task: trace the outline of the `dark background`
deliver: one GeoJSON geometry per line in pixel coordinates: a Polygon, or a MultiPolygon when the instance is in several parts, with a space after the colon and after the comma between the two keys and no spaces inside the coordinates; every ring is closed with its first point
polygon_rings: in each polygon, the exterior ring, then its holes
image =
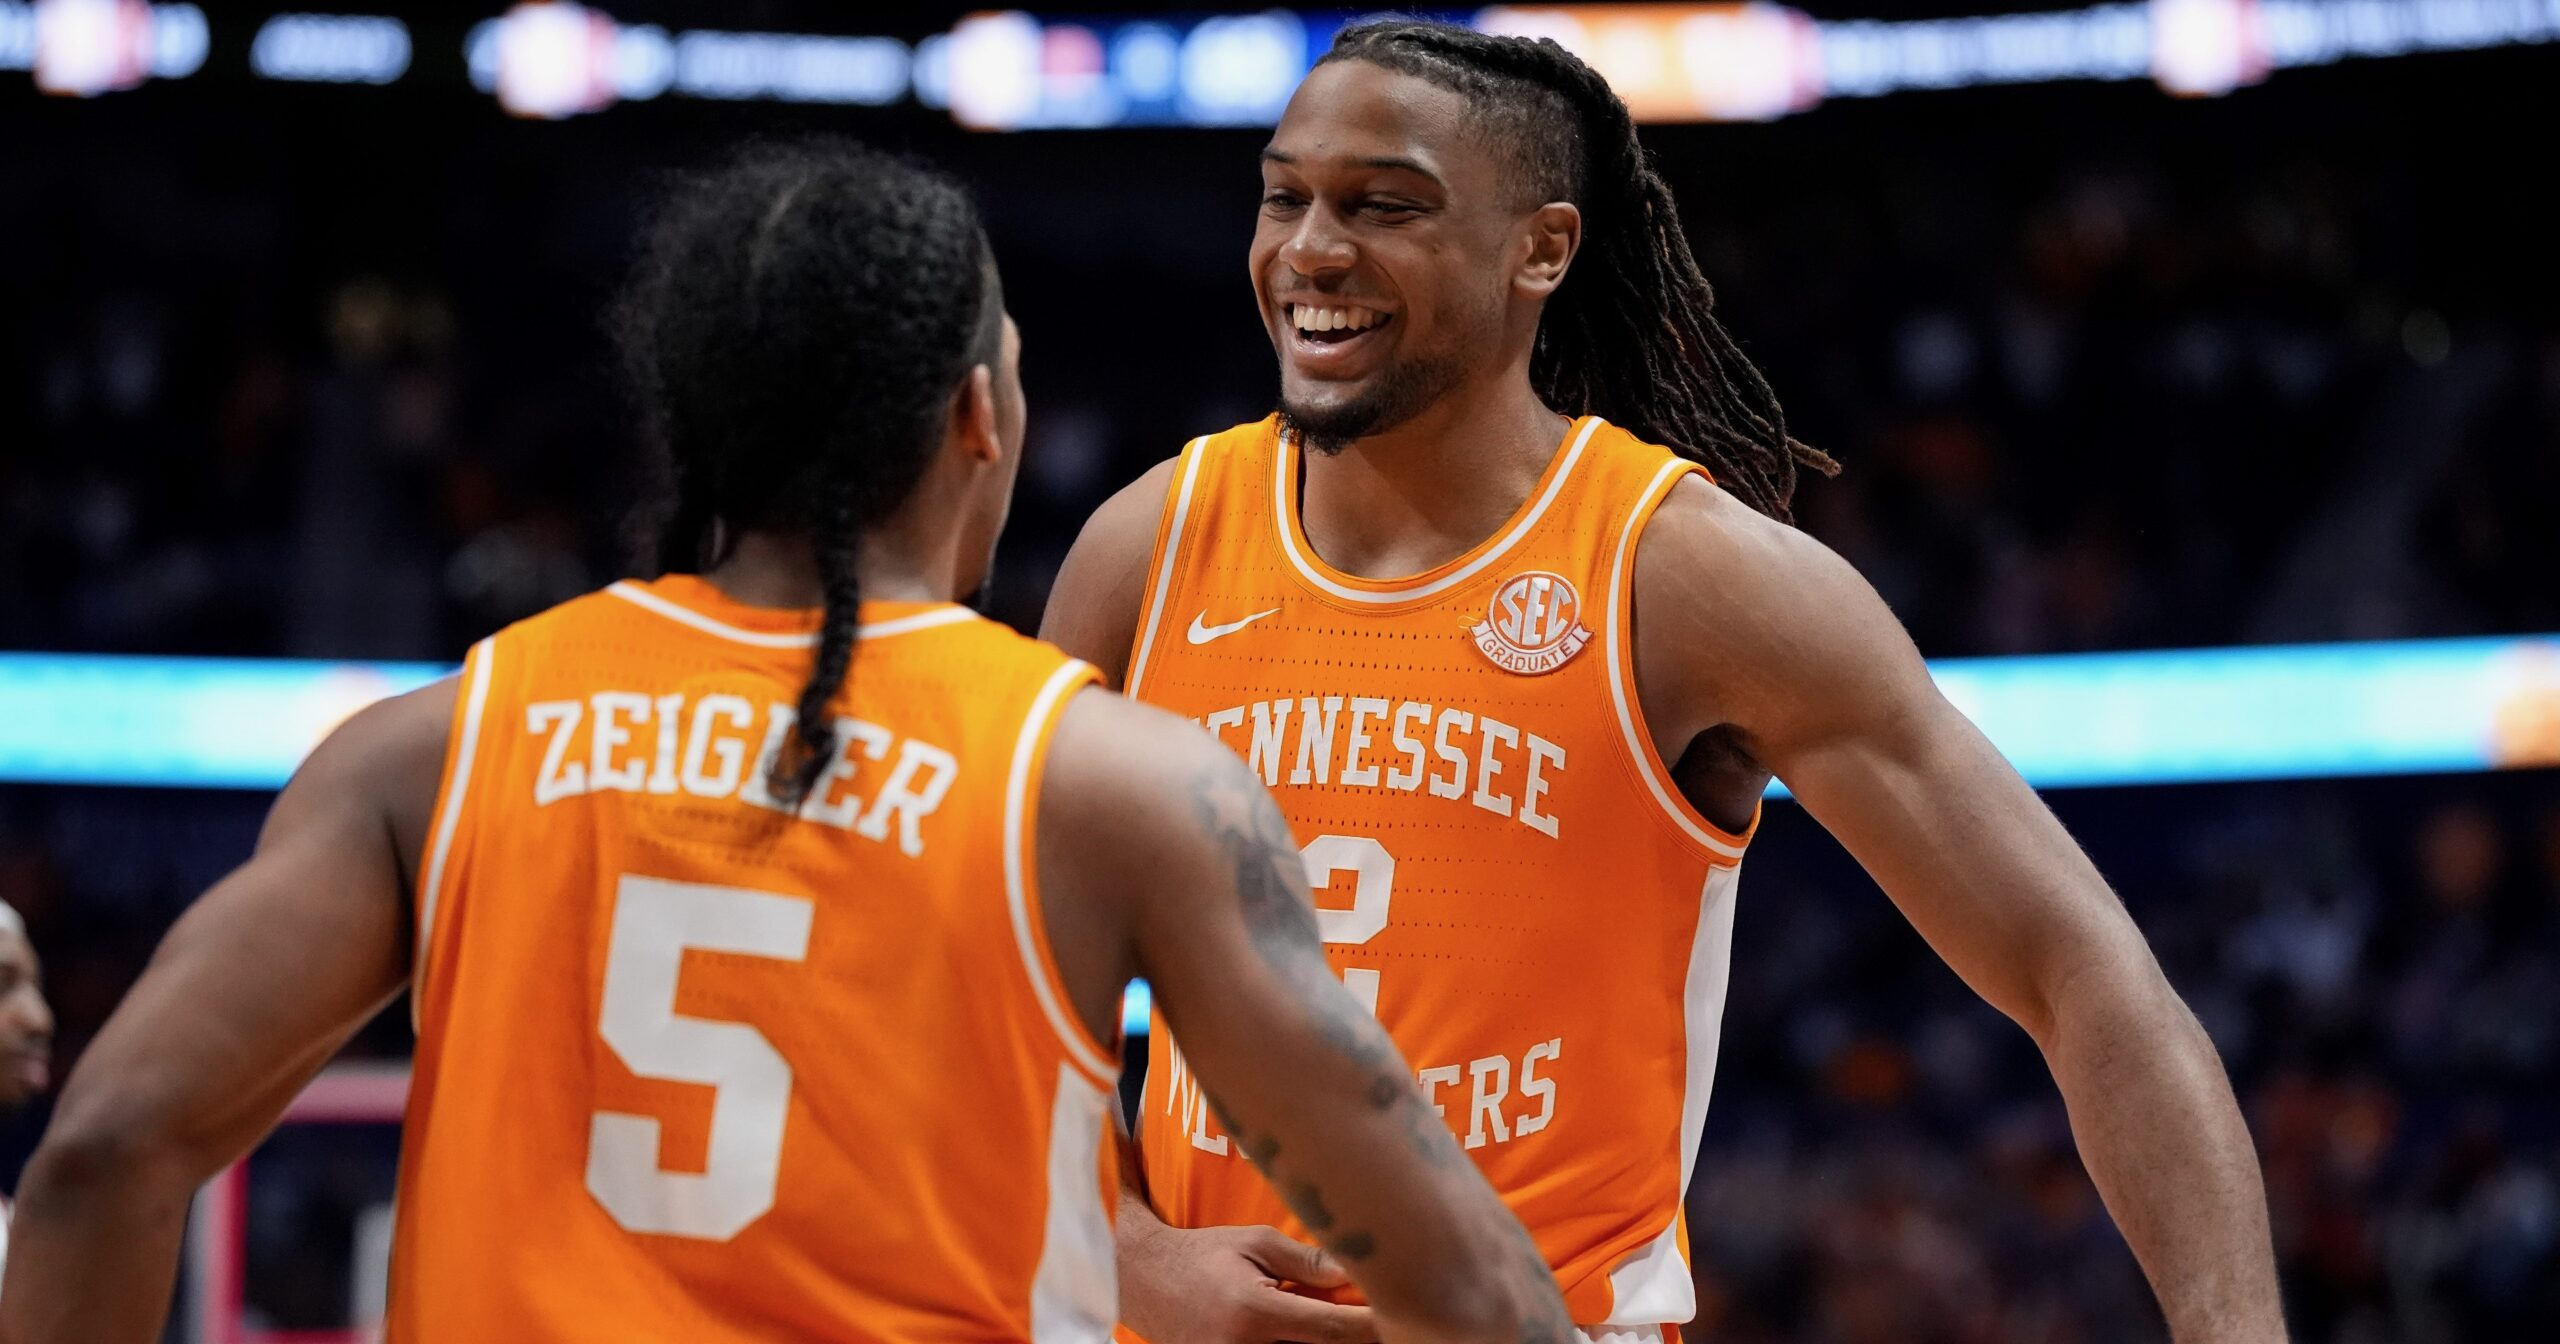
{"type": "MultiPolygon", "coordinates": [[[[453,659],[479,634],[617,575],[633,429],[612,377],[600,319],[655,176],[747,135],[842,130],[940,158],[980,190],[1024,337],[1032,443],[988,610],[1028,627],[1074,530],[1096,501],[1195,434],[1262,414],[1274,382],[1244,272],[1258,132],[964,133],[939,113],[657,101],[554,124],[512,121],[461,79],[460,20],[415,19],[413,74],[386,90],[262,84],[241,73],[252,20],[211,5],[216,46],[203,74],[90,101],[48,99],[0,75],[0,648],[453,659]]],[[[1770,374],[1797,431],[1850,469],[1801,493],[1802,520],[1876,582],[1931,656],[2560,630],[2560,271],[2540,190],[2560,109],[2560,54],[2541,48],[2291,70],[2224,100],[2173,101],[2148,83],[2055,85],[1841,101],[1772,125],[1648,128],[1728,323],[1770,374]]],[[[2560,800],[2550,774],[2066,792],[2051,799],[2121,891],[2227,1056],[2264,1155],[2294,1328],[2304,1340],[2523,1339],[2560,1318],[2560,800]]],[[[2136,1269],[2079,1170],[2059,1103],[2026,1037],[1969,997],[1818,827],[1779,805],[1756,845],[1739,922],[1724,1055],[1692,1209],[1708,1340],[2093,1341],[2160,1337],[2136,1269]]],[[[256,795],[0,787],[0,895],[25,912],[47,961],[68,1063],[180,907],[246,852],[266,800],[256,795]]],[[[616,18],[686,26],[926,34],[951,10],[769,4],[613,6],[616,18]]],[[[264,1306],[280,1322],[322,1321],[342,1290],[318,1268],[272,1273],[264,1306]]],[[[1984,12],[1988,5],[1813,7],[1824,18],[1984,12]]],[[[385,1018],[358,1049],[403,1054],[406,1023],[385,1018]]],[[[0,1152],[23,1153],[35,1116],[0,1132],[0,1152]]]]}

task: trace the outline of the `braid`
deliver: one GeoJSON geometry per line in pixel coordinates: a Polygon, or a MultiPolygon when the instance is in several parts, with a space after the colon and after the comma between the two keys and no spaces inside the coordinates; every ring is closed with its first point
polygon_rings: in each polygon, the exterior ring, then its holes
{"type": "Polygon", "coordinates": [[[813,666],[799,693],[795,732],[769,766],[767,787],[786,806],[806,798],[825,772],[837,742],[831,706],[847,686],[859,636],[861,538],[913,494],[940,441],[954,394],[972,367],[999,359],[1003,304],[976,209],[958,186],[938,173],[848,142],[819,140],[752,150],[725,166],[675,184],[648,233],[639,267],[617,308],[616,334],[651,433],[654,488],[633,511],[638,557],[657,573],[711,566],[739,532],[761,531],[806,542],[824,602],[813,666]]]}
{"type": "Polygon", "coordinates": [[[1552,41],[1504,37],[1422,20],[1385,20],[1346,28],[1323,60],[1358,59],[1461,93],[1483,113],[1484,132],[1514,154],[1538,199],[1571,201],[1583,214],[1582,246],[1571,272],[1546,305],[1531,363],[1532,386],[1549,405],[1568,414],[1599,414],[1706,467],[1722,487],[1769,517],[1789,522],[1799,466],[1836,475],[1838,463],[1788,434],[1782,408],[1765,378],[1714,315],[1714,292],[1692,256],[1670,191],[1639,140],[1629,110],[1596,71],[1552,41]]]}
{"type": "Polygon", "coordinates": [[[831,523],[817,534],[814,547],[824,604],[814,667],[800,694],[793,742],[773,761],[768,787],[778,799],[795,803],[806,797],[824,771],[837,742],[828,706],[844,686],[859,630],[858,524],[853,489],[842,489],[834,496],[831,523]]]}

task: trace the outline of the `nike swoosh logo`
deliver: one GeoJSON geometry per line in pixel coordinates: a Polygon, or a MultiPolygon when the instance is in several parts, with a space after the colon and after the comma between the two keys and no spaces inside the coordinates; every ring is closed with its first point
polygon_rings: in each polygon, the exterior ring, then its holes
{"type": "Polygon", "coordinates": [[[1279,609],[1274,608],[1247,616],[1234,622],[1215,626],[1205,625],[1206,611],[1196,615],[1187,632],[1188,642],[1193,645],[1202,645],[1240,630],[1252,623],[1277,613],[1279,609]]]}

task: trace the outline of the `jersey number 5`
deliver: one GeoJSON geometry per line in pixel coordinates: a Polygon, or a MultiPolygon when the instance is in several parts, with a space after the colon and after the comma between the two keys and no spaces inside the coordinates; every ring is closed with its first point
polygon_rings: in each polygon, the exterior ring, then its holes
{"type": "Polygon", "coordinates": [[[618,881],[602,999],[600,1035],[621,1061],[638,1077],[703,1085],[714,1088],[706,1168],[700,1173],[672,1173],[660,1169],[661,1121],[650,1116],[599,1110],[592,1117],[585,1186],[620,1226],[632,1231],[726,1242],[773,1207],[793,1070],[762,1033],[746,1024],[681,1016],[674,1012],[679,974],[687,948],[800,961],[806,956],[814,905],[805,899],[739,888],[678,882],[625,874],[618,881]]]}

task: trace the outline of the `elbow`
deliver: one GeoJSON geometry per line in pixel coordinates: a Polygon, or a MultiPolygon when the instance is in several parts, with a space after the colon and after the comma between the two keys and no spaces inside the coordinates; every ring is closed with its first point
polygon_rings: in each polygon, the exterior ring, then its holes
{"type": "Polygon", "coordinates": [[[105,1098],[90,1100],[66,1099],[29,1160],[21,1194],[30,1201],[54,1197],[85,1198],[112,1188],[159,1184],[190,1192],[210,1170],[200,1171],[179,1136],[146,1108],[105,1098]]]}
{"type": "Polygon", "coordinates": [[[1560,1306],[1543,1305],[1526,1293],[1506,1290],[1513,1286],[1491,1281],[1493,1276],[1483,1276],[1484,1281],[1473,1283],[1428,1307],[1394,1314],[1381,1309],[1379,1316],[1385,1338],[1428,1341],[1432,1344],[1516,1344],[1524,1340],[1564,1340],[1552,1330],[1563,1322],[1560,1306]]]}
{"type": "Polygon", "coordinates": [[[1473,1258],[1438,1277],[1398,1311],[1379,1310],[1382,1324],[1393,1323],[1388,1338],[1426,1340],[1448,1344],[1564,1340],[1572,1337],[1556,1280],[1540,1255],[1525,1245],[1503,1247],[1473,1258]]]}
{"type": "Polygon", "coordinates": [[[2078,974],[2058,978],[2012,1014],[2050,1058],[2081,1044],[2139,1039],[2197,1049],[2218,1060],[2218,1053],[2201,1023],[2148,952],[2088,967],[2078,974]]]}

